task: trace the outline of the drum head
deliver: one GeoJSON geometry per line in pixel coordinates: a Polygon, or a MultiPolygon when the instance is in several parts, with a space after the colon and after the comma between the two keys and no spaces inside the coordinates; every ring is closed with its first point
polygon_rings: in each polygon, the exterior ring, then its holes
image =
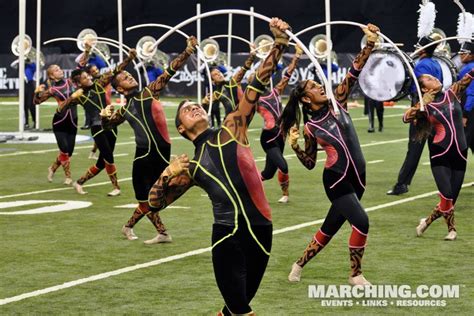
{"type": "Polygon", "coordinates": [[[452,61],[448,58],[444,56],[434,54],[433,58],[438,61],[441,66],[443,75],[443,89],[444,91],[450,88],[453,83],[455,82],[456,78],[456,67],[452,61]]]}
{"type": "Polygon", "coordinates": [[[403,61],[396,53],[390,50],[383,49],[374,51],[369,57],[359,76],[359,84],[365,95],[374,100],[381,101],[395,100],[404,96],[408,93],[408,89],[410,78],[407,74],[403,61]]]}

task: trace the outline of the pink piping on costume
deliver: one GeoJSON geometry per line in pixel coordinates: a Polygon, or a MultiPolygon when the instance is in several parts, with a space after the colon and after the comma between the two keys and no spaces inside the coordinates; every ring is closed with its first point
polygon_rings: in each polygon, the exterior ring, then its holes
{"type": "MultiPolygon", "coordinates": [[[[311,124],[311,122],[308,122],[308,124],[310,124],[315,127],[323,131],[328,135],[333,138],[342,146],[347,158],[348,154],[346,151],[347,150],[345,146],[341,143],[341,141],[331,134],[326,130],[319,126],[315,124],[311,124]]],[[[341,178],[334,183],[334,184],[330,186],[331,189],[341,181],[345,178],[346,175],[350,164],[350,160],[348,158],[347,160],[347,164],[344,173],[341,178]]]]}
{"type": "Polygon", "coordinates": [[[352,225],[350,226],[357,231],[359,233],[364,236],[368,236],[368,234],[365,234],[360,231],[356,226],[352,225]]]}

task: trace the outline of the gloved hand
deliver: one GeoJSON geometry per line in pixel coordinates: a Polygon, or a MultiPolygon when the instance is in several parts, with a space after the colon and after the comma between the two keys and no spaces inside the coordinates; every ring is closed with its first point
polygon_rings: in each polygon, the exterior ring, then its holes
{"type": "Polygon", "coordinates": [[[114,106],[112,105],[107,105],[106,108],[102,109],[100,113],[100,116],[103,117],[111,117],[114,111],[114,106]]]}
{"type": "Polygon", "coordinates": [[[303,55],[304,53],[303,49],[298,45],[295,47],[295,54],[299,56],[303,55]]]}
{"type": "Polygon", "coordinates": [[[132,48],[132,50],[131,48],[128,54],[128,59],[130,60],[134,60],[136,58],[137,54],[136,50],[132,48]]]}
{"type": "Polygon", "coordinates": [[[186,154],[182,154],[182,155],[175,157],[171,160],[169,165],[165,170],[167,174],[171,177],[175,177],[188,170],[189,166],[189,159],[187,155],[186,154]]]}
{"type": "Polygon", "coordinates": [[[197,45],[197,41],[196,37],[192,36],[191,36],[187,39],[186,43],[187,42],[186,52],[190,54],[193,54],[195,52],[195,48],[197,45]]]}
{"type": "Polygon", "coordinates": [[[289,37],[285,32],[286,30],[291,29],[289,25],[285,22],[282,20],[278,18],[272,18],[269,25],[271,31],[274,36],[275,40],[276,43],[288,46],[289,38],[289,37]]]}
{"type": "Polygon", "coordinates": [[[297,144],[299,136],[299,129],[296,127],[292,127],[289,132],[288,137],[288,141],[291,147],[294,148],[298,145],[297,144]]]}
{"type": "Polygon", "coordinates": [[[369,23],[366,28],[363,28],[364,33],[367,35],[367,42],[371,42],[373,43],[377,42],[378,38],[378,36],[377,32],[381,31],[380,30],[378,27],[374,25],[369,23]]]}
{"type": "Polygon", "coordinates": [[[81,88],[75,91],[75,92],[71,94],[71,98],[73,99],[77,99],[81,97],[83,94],[83,89],[81,88]]]}
{"type": "Polygon", "coordinates": [[[425,93],[424,93],[422,98],[423,100],[423,104],[426,105],[427,105],[433,102],[436,93],[432,90],[430,90],[425,93]]]}

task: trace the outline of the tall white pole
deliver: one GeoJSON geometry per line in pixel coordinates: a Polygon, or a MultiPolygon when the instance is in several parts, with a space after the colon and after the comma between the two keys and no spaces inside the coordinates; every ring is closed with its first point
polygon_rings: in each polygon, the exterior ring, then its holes
{"type": "MultiPolygon", "coordinates": [[[[119,50],[119,63],[123,63],[123,27],[122,0],[117,0],[117,4],[118,22],[118,30],[119,50]]],[[[120,103],[123,104],[124,102],[124,97],[122,94],[120,97],[120,103]]]]}
{"type": "MultiPolygon", "coordinates": [[[[254,17],[252,14],[250,17],[250,42],[252,42],[253,44],[254,38],[254,17]]],[[[254,13],[254,7],[250,7],[250,12],[253,13],[254,13]]]]}
{"type": "MultiPolygon", "coordinates": [[[[200,103],[202,99],[201,88],[201,80],[200,67],[201,65],[200,58],[197,58],[197,98],[197,102],[200,103]]],[[[197,42],[201,44],[201,19],[196,20],[197,30],[197,42]]],[[[199,15],[201,14],[201,8],[200,3],[196,3],[196,14],[199,15]]]]}
{"type": "Polygon", "coordinates": [[[231,12],[228,16],[228,32],[227,49],[227,64],[230,68],[231,64],[231,57],[232,33],[232,14],[231,12]]]}
{"type": "MultiPolygon", "coordinates": [[[[37,0],[37,5],[36,28],[36,51],[37,51],[35,63],[36,63],[36,88],[39,86],[41,77],[42,70],[41,61],[40,63],[41,47],[41,13],[42,5],[41,0],[37,0]]],[[[36,109],[35,114],[36,112],[35,123],[36,121],[35,128],[39,130],[40,124],[40,109],[39,104],[35,105],[36,109]]]]}
{"type": "Polygon", "coordinates": [[[24,45],[25,39],[26,10],[26,0],[19,0],[19,53],[19,115],[19,123],[20,139],[24,138],[23,137],[24,125],[24,104],[25,100],[24,96],[25,92],[25,49],[24,45]]]}
{"type": "MultiPolygon", "coordinates": [[[[327,61],[327,79],[328,86],[326,86],[326,92],[328,88],[329,90],[330,88],[332,92],[332,66],[331,53],[332,47],[331,30],[331,26],[330,24],[326,24],[326,36],[328,52],[327,61]]],[[[327,23],[331,21],[330,4],[331,0],[325,0],[325,19],[327,23]]]]}

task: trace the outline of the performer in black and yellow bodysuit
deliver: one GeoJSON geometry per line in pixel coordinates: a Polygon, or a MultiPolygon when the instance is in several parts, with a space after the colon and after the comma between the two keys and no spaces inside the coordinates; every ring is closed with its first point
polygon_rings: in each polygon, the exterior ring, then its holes
{"type": "MultiPolygon", "coordinates": [[[[115,70],[110,71],[95,79],[84,69],[77,69],[72,72],[71,77],[74,84],[84,90],[84,94],[79,98],[79,102],[83,107],[88,117],[92,136],[100,152],[97,162],[89,168],[83,176],[73,183],[73,185],[79,194],[86,194],[82,187],[84,183],[94,177],[105,168],[113,186],[113,190],[107,194],[110,196],[116,196],[121,193],[118,181],[116,166],[115,166],[113,153],[117,136],[117,127],[109,130],[103,128],[100,112],[107,107],[107,86],[109,86],[115,74],[121,71],[135,58],[136,54],[135,50],[131,50],[129,55],[115,70]]],[[[90,50],[86,49],[86,55],[90,50]]]]}
{"type": "Polygon", "coordinates": [[[102,112],[104,125],[110,128],[118,125],[127,120],[134,131],[136,144],[135,158],[133,162],[132,178],[134,190],[138,205],[128,222],[122,228],[122,233],[130,240],[138,239],[133,231],[133,227],[145,214],[154,225],[158,232],[157,236],[144,242],[150,244],[171,242],[171,237],[167,232],[158,213],[152,211],[148,203],[148,194],[152,186],[169,163],[171,146],[164,110],[159,98],[161,92],[177,70],[183,66],[188,58],[194,52],[197,41],[195,37],[190,37],[187,41],[187,46],[184,52],[174,59],[166,71],[141,91],[139,91],[137,81],[126,71],[119,72],[114,78],[112,82],[113,87],[127,98],[127,104],[114,111],[112,107],[108,107],[102,112]]]}
{"type": "Polygon", "coordinates": [[[177,109],[176,124],[179,133],[195,144],[195,156],[191,162],[184,154],[174,161],[165,170],[150,192],[149,203],[158,210],[164,209],[193,185],[200,186],[205,190],[212,202],[214,217],[212,236],[212,256],[216,281],[226,305],[220,313],[225,315],[236,314],[254,315],[249,303],[256,293],[266,268],[272,244],[272,226],[271,211],[265,196],[259,173],[248,142],[247,133],[248,127],[255,113],[258,99],[263,93],[288,42],[288,37],[284,32],[289,26],[279,19],[271,19],[270,27],[275,37],[275,43],[267,58],[260,64],[254,80],[247,88],[235,111],[229,114],[219,129],[210,129],[206,111],[198,104],[184,100],[177,109]]]}

